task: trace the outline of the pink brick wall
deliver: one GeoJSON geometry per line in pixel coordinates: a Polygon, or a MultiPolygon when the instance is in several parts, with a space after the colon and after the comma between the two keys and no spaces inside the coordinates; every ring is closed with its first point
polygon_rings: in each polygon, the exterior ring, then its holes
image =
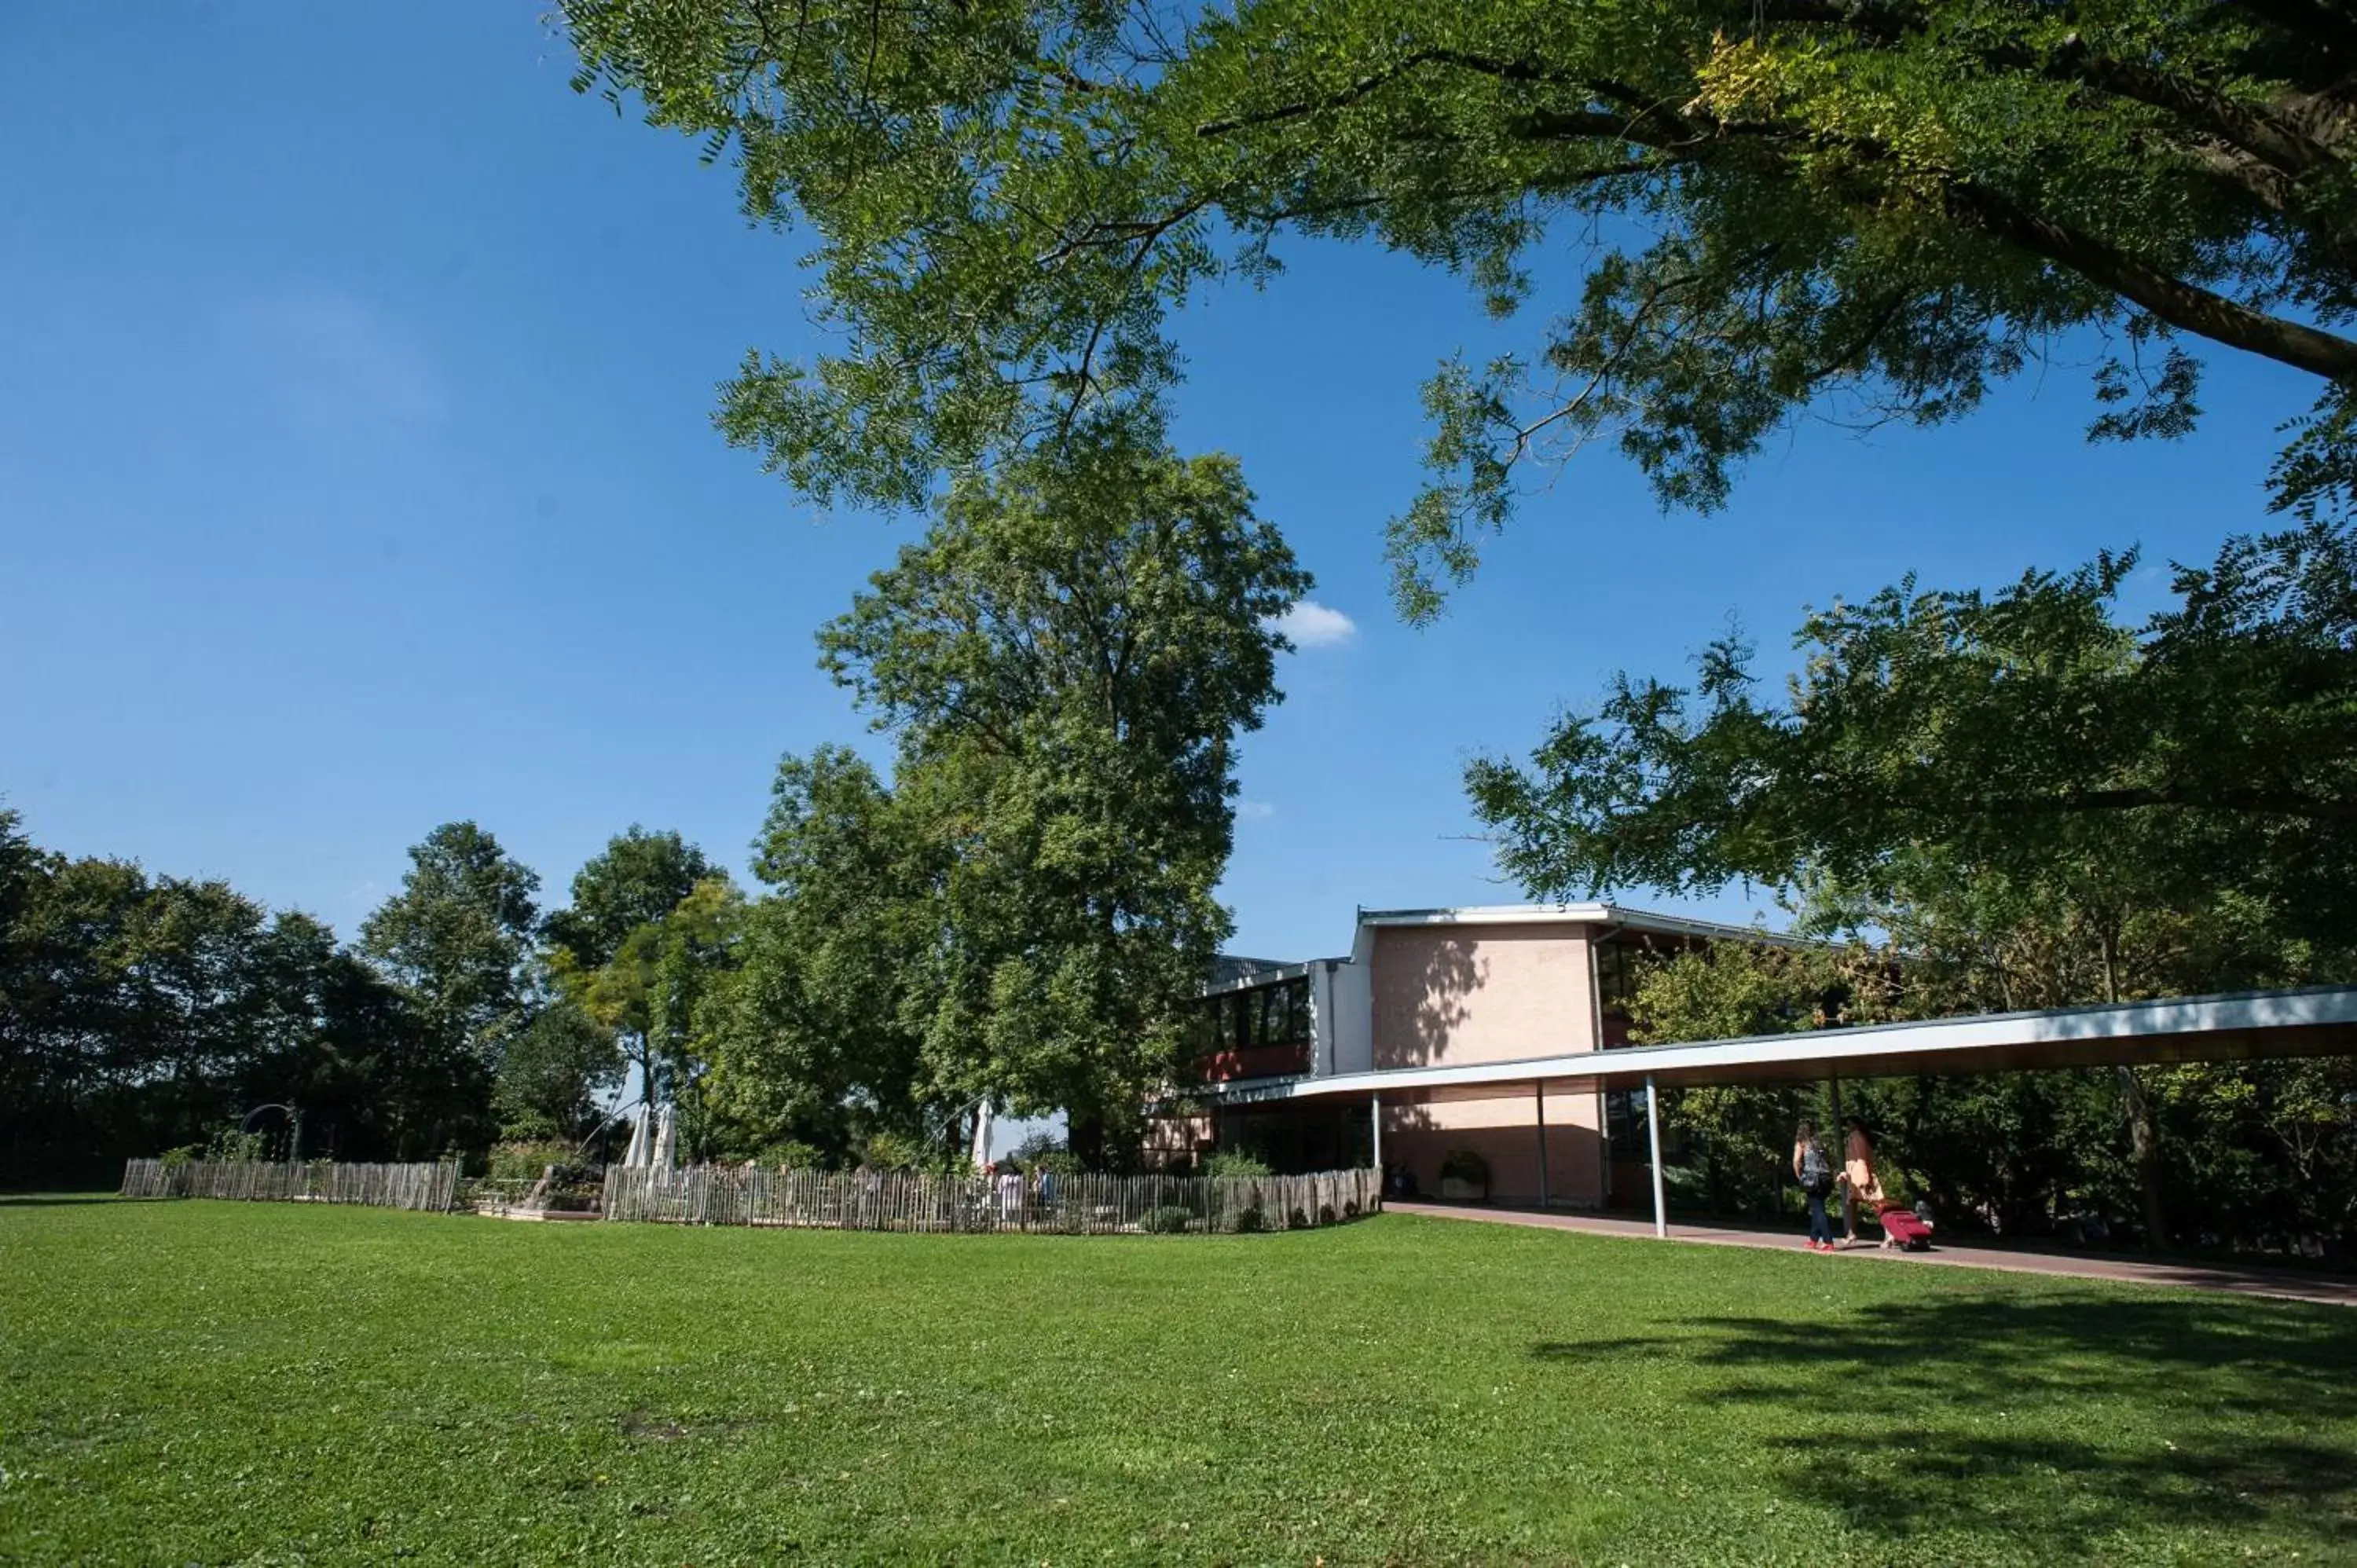
{"type": "Polygon", "coordinates": [[[1586,929],[1576,925],[1533,924],[1480,927],[1456,925],[1383,927],[1375,931],[1371,978],[1373,1062],[1377,1069],[1526,1058],[1596,1048],[1586,929]]]}

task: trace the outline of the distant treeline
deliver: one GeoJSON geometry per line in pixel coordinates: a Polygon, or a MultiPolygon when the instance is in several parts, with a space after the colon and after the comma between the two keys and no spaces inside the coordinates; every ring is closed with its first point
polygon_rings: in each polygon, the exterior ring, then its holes
{"type": "MultiPolygon", "coordinates": [[[[152,875],[133,863],[45,853],[27,839],[15,812],[0,811],[0,1181],[113,1187],[125,1158],[217,1138],[252,1108],[274,1101],[302,1108],[304,1152],[356,1160],[407,1160],[487,1143],[496,1129],[487,1061],[439,1036],[409,995],[319,920],[296,911],[273,914],[224,883],[152,875]]],[[[254,1120],[283,1149],[291,1130],[274,1112],[254,1120]]]]}

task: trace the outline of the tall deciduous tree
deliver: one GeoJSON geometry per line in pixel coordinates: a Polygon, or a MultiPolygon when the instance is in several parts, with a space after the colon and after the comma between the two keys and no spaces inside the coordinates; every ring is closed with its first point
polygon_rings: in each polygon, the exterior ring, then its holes
{"type": "Polygon", "coordinates": [[[114,1180],[122,1159],[199,1141],[265,1101],[299,1107],[307,1150],[354,1158],[423,1157],[485,1140],[485,1064],[428,1030],[408,1000],[317,920],[296,911],[273,915],[223,883],[149,876],[135,864],[100,859],[70,860],[32,847],[12,817],[0,813],[0,1181],[114,1180]]]}
{"type": "Polygon", "coordinates": [[[517,1015],[522,999],[524,970],[537,929],[537,875],[505,853],[493,836],[470,821],[443,824],[408,852],[412,864],[400,891],[368,917],[361,928],[361,948],[410,994],[437,1037],[488,1058],[495,1053],[499,1029],[517,1015]]]}
{"type": "Polygon", "coordinates": [[[1374,242],[1465,275],[1495,312],[1545,311],[1527,349],[1480,365],[1449,360],[1428,384],[1434,481],[1392,525],[1403,607],[1424,616],[1509,514],[1519,464],[1598,436],[1618,440],[1668,504],[1717,505],[1738,464],[1812,408],[1930,424],[1960,416],[2079,327],[2098,330],[2095,436],[2178,435],[2195,423],[2201,352],[2248,353],[2313,376],[2320,396],[2273,476],[2281,504],[2348,500],[2357,296],[2357,126],[2342,94],[2357,56],[2357,16],[2303,0],[1920,3],[1916,0],[1268,0],[1172,8],[1087,0],[564,0],[585,86],[637,97],[649,119],[734,154],[753,218],[805,225],[843,349],[809,368],[752,355],[722,405],[722,426],[809,493],[917,507],[952,472],[1101,420],[1157,420],[1182,363],[1170,311],[1221,280],[1267,281],[1288,235],[1374,242]],[[1575,235],[1590,252],[1577,285],[1544,274],[1551,248],[1575,235]]]}
{"type": "Polygon", "coordinates": [[[620,1082],[625,1064],[613,1032],[590,1016],[576,997],[560,994],[549,998],[506,1036],[500,1055],[496,1098],[504,1136],[522,1139],[581,1138],[596,1124],[597,1096],[620,1082]]]}
{"type": "Polygon", "coordinates": [[[855,1158],[877,1136],[918,1146],[942,1147],[949,1111],[924,1053],[947,943],[944,888],[952,851],[909,800],[894,796],[869,765],[845,747],[821,746],[807,758],[787,757],[780,766],[755,870],[772,891],[748,912],[739,968],[721,983],[707,1016],[712,1037],[711,1105],[748,1150],[801,1143],[831,1159],[855,1158]]]}
{"type": "Polygon", "coordinates": [[[703,853],[674,832],[650,832],[634,824],[576,874],[571,907],[549,918],[550,967],[558,987],[614,1037],[640,1088],[650,1099],[676,1098],[694,1075],[685,1044],[691,1010],[681,998],[666,1004],[666,990],[695,980],[700,941],[720,941],[717,927],[734,896],[724,875],[716,876],[703,853]],[[707,883],[716,886],[703,901],[694,897],[707,883]]]}
{"type": "Polygon", "coordinates": [[[925,542],[909,547],[820,639],[829,666],[899,740],[898,792],[913,800],[948,854],[941,996],[929,1027],[928,1055],[945,1086],[1000,1098],[1020,1112],[1068,1110],[1083,1142],[1092,1127],[1129,1122],[1174,1056],[1184,1003],[1197,992],[1231,920],[1212,896],[1232,843],[1233,742],[1276,701],[1275,658],[1288,646],[1276,623],[1310,584],[1275,529],[1257,520],[1233,463],[1221,456],[1185,460],[1117,438],[1082,437],[1053,456],[1027,461],[996,482],[954,487],[925,542]]]}
{"type": "Polygon", "coordinates": [[[1477,812],[1496,831],[1505,866],[1537,892],[1642,886],[1704,892],[1740,878],[1790,886],[1805,872],[1881,896],[1932,876],[1997,897],[2061,896],[2093,918],[2087,940],[2099,954],[2129,902],[2181,908],[2235,888],[2272,908],[2286,935],[2333,944],[2348,940],[2357,818],[2357,531],[2321,527],[2229,543],[2212,567],[2178,571],[2179,606],[2136,627],[2115,620],[2112,608],[2134,557],[2110,556],[2072,574],[2033,574],[2001,593],[1917,591],[1912,583],[1808,617],[1794,640],[1803,662],[1781,702],[1761,695],[1745,644],[1723,641],[1705,652],[1694,687],[1620,675],[1598,712],[1562,717],[1525,767],[1485,758],[1466,774],[1477,812]]]}
{"type": "Polygon", "coordinates": [[[608,961],[634,929],[664,919],[714,868],[698,847],[689,843],[675,831],[650,832],[636,823],[610,840],[603,852],[584,865],[571,884],[569,906],[548,916],[545,933],[551,944],[567,953],[577,969],[595,970],[608,961]]]}
{"type": "MultiPolygon", "coordinates": [[[[1761,699],[1739,643],[1713,647],[1693,690],[1621,676],[1597,714],[1566,715],[1523,767],[1487,758],[1467,771],[1476,811],[1497,833],[1501,861],[1536,894],[1586,893],[1631,886],[1704,892],[1739,878],[1811,893],[1896,936],[1955,1007],[2058,1005],[2337,974],[2351,961],[2357,819],[2357,532],[2318,524],[2294,533],[2230,542],[2212,566],[2178,572],[2179,606],[2135,627],[2111,613],[2132,559],[2110,556],[2072,575],[2034,574],[2003,593],[1916,592],[1912,584],[1808,618],[1797,639],[1803,667],[1781,703],[1761,699]]],[[[2118,1079],[2152,1234],[2164,1234],[2162,1160],[2149,1076],[2123,1070],[2118,1079]]]]}

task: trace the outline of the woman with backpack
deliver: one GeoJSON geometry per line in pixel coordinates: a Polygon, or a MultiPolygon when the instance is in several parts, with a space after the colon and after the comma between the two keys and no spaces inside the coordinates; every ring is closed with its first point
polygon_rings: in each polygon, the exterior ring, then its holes
{"type": "Polygon", "coordinates": [[[1806,1245],[1811,1251],[1830,1251],[1835,1250],[1826,1207],[1827,1198],[1835,1189],[1835,1176],[1830,1157],[1811,1120],[1799,1122],[1792,1159],[1793,1173],[1807,1199],[1810,1233],[1806,1245]]]}

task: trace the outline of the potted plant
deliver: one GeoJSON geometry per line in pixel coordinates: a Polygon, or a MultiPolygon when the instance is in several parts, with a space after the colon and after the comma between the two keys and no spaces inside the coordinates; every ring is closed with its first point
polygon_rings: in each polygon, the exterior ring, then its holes
{"type": "Polygon", "coordinates": [[[1446,1155],[1440,1167],[1440,1195],[1444,1199],[1487,1201],[1491,1178],[1490,1166],[1485,1157],[1477,1151],[1455,1148],[1446,1155]]]}

